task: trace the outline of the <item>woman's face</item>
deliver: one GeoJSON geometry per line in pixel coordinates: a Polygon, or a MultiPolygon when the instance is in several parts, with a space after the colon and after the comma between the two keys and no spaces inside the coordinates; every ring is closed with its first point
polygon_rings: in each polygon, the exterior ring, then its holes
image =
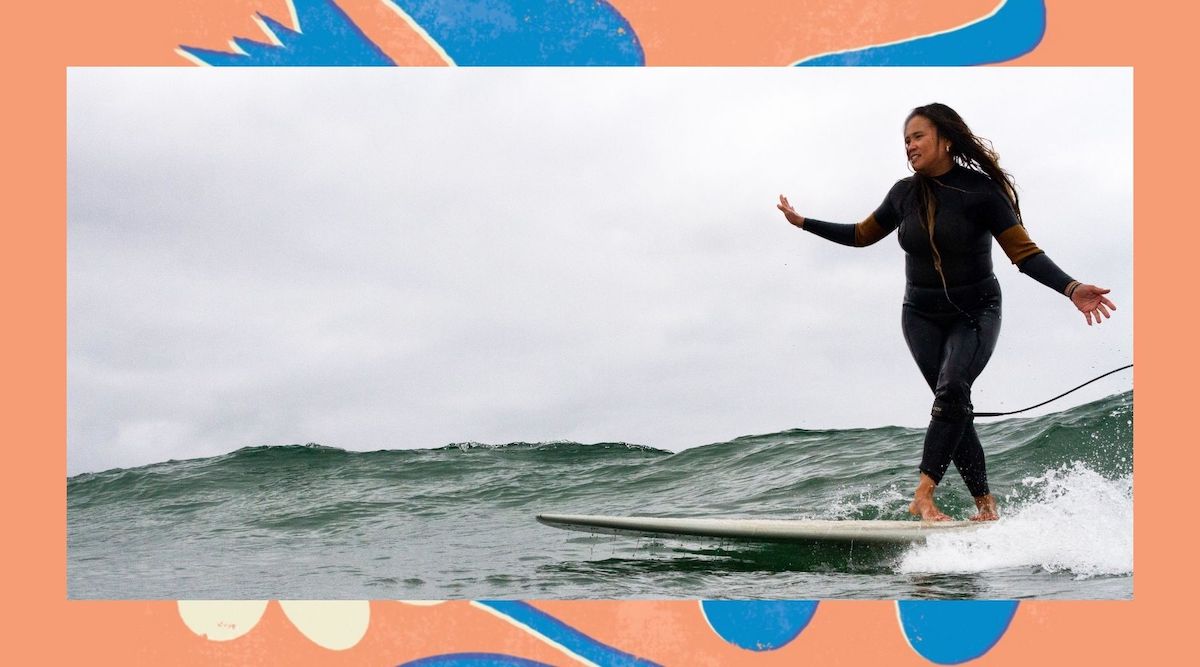
{"type": "Polygon", "coordinates": [[[949,170],[953,163],[949,151],[949,142],[940,137],[935,126],[925,117],[919,115],[911,118],[906,124],[904,138],[906,152],[910,165],[914,171],[930,175],[939,175],[949,170]]]}

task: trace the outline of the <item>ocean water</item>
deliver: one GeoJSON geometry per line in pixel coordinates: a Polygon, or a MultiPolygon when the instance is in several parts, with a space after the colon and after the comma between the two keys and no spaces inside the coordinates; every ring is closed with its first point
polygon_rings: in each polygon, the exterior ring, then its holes
{"type": "MultiPolygon", "coordinates": [[[[905,519],[924,432],[907,428],[784,431],[696,447],[675,453],[627,443],[461,443],[430,450],[346,451],[316,444],[245,447],[222,456],[77,475],[67,480],[69,598],[460,599],[504,598],[975,599],[1018,598],[1129,599],[1133,589],[1133,392],[1126,393],[1033,419],[979,420],[993,491],[1001,502],[1002,520],[969,534],[932,536],[926,544],[885,548],[744,545],[708,539],[641,539],[561,531],[535,522],[534,515],[543,512],[691,517],[905,519]]],[[[952,467],[938,491],[939,506],[961,519],[973,511],[972,500],[952,467]]]]}

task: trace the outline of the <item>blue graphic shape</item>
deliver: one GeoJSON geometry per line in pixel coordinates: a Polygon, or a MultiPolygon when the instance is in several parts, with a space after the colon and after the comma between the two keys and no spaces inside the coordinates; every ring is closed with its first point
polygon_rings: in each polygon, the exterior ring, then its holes
{"type": "Polygon", "coordinates": [[[931,662],[946,665],[962,663],[982,656],[994,646],[1007,630],[1018,606],[1018,601],[924,600],[920,601],[897,601],[901,627],[907,641],[914,651],[931,662]]]}
{"type": "Polygon", "coordinates": [[[395,66],[395,62],[367,37],[351,19],[331,0],[290,0],[295,12],[299,30],[293,30],[258,12],[258,19],[279,39],[280,45],[236,37],[231,42],[244,53],[230,53],[180,45],[180,50],[208,65],[223,66],[395,66]]]}
{"type": "Polygon", "coordinates": [[[1033,50],[1042,40],[1046,25],[1044,0],[1006,0],[988,17],[949,32],[910,39],[896,43],[816,56],[797,62],[796,66],[960,66],[989,64],[1013,59],[1033,50]]]}
{"type": "Polygon", "coordinates": [[[741,648],[754,651],[765,651],[777,649],[789,643],[803,631],[813,616],[818,605],[818,601],[720,601],[706,600],[701,602],[701,607],[709,624],[722,639],[741,648]]]}
{"type": "Polygon", "coordinates": [[[457,65],[466,66],[639,66],[645,63],[644,52],[630,24],[612,5],[602,0],[386,0],[408,15],[457,65]]]}
{"type": "Polygon", "coordinates": [[[547,664],[513,656],[500,654],[480,653],[460,653],[426,657],[405,663],[399,667],[553,667],[547,664]]]}
{"type": "MultiPolygon", "coordinates": [[[[411,19],[456,66],[641,66],[645,61],[642,47],[630,24],[613,6],[602,0],[383,0],[411,19]]],[[[293,30],[260,12],[257,19],[275,35],[280,45],[236,37],[231,42],[242,53],[218,51],[180,45],[180,51],[205,64],[216,66],[392,66],[397,65],[331,0],[291,0],[300,30],[293,30]]]]}
{"type": "Polygon", "coordinates": [[[550,642],[585,660],[602,667],[643,667],[658,666],[656,663],[625,653],[598,641],[582,633],[559,620],[527,603],[519,601],[488,601],[480,600],[473,604],[485,607],[521,625],[550,642]]]}

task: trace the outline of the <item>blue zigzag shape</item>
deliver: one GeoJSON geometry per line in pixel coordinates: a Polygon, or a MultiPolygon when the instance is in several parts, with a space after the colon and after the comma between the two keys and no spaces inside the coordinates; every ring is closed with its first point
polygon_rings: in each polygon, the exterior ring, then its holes
{"type": "Polygon", "coordinates": [[[486,608],[517,623],[574,655],[601,667],[657,667],[656,663],[628,654],[595,640],[552,616],[522,601],[486,601],[480,600],[472,604],[486,608]]]}
{"type": "Polygon", "coordinates": [[[934,663],[946,665],[962,663],[982,656],[994,646],[1006,632],[1018,606],[1018,601],[929,600],[923,601],[906,601],[896,601],[902,631],[909,644],[918,654],[934,663]]]}
{"type": "Polygon", "coordinates": [[[818,601],[724,601],[704,600],[700,604],[705,617],[716,634],[726,641],[747,650],[760,651],[773,650],[788,644],[805,629],[818,607],[818,601]]]}
{"type": "Polygon", "coordinates": [[[816,56],[799,61],[796,66],[959,66],[989,64],[1012,59],[1029,52],[1041,42],[1046,25],[1044,0],[1005,0],[991,15],[971,24],[943,33],[915,38],[896,43],[816,56]]]}
{"type": "Polygon", "coordinates": [[[295,12],[299,30],[293,30],[260,13],[257,18],[279,38],[280,46],[237,37],[231,42],[244,53],[229,53],[180,45],[180,50],[205,64],[217,66],[382,66],[395,65],[394,61],[380,50],[332,0],[290,0],[295,12]]]}
{"type": "MultiPolygon", "coordinates": [[[[384,0],[411,19],[455,65],[547,65],[580,66],[644,65],[644,53],[631,25],[609,3],[601,0],[384,0]]],[[[293,30],[260,13],[258,19],[278,37],[279,45],[237,37],[231,41],[240,54],[181,45],[180,52],[204,64],[219,66],[391,66],[396,64],[331,0],[291,0],[300,30],[293,30]]]]}
{"type": "Polygon", "coordinates": [[[195,47],[179,46],[180,50],[206,65],[229,67],[244,66],[259,67],[349,65],[380,66],[397,64],[380,50],[339,7],[329,0],[291,0],[299,30],[294,30],[259,12],[258,19],[277,37],[280,44],[258,42],[242,37],[233,37],[233,45],[243,53],[229,53],[195,47]]]}

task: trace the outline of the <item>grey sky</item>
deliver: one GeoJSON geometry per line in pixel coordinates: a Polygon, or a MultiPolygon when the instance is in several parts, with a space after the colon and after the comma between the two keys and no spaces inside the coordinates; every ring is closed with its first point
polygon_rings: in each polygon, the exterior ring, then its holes
{"type": "MultiPolygon", "coordinates": [[[[784,192],[802,214],[854,223],[873,210],[905,167],[900,125],[911,106],[946,101],[995,146],[1018,182],[1028,232],[1069,274],[1114,289],[1115,319],[1089,329],[1067,300],[1020,274],[994,250],[1005,299],[1004,327],[996,354],[974,389],[977,410],[1016,410],[1132,360],[1132,72],[1127,69],[397,69],[71,69],[68,81],[68,474],[216,454],[249,445],[315,442],[350,449],[433,447],[461,441],[625,441],[676,450],[749,434],[803,428],[925,424],[931,399],[898,331],[904,260],[894,236],[863,250],[834,245],[787,225],[773,203],[784,192]]],[[[1130,388],[1129,373],[1107,379],[1039,411],[1056,410],[1130,388]]]]}

